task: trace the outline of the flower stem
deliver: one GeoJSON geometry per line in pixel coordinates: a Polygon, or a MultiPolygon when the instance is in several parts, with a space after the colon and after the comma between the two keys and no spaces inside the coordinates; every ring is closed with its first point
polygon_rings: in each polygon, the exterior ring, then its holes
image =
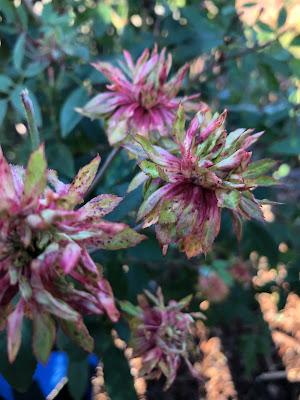
{"type": "Polygon", "coordinates": [[[86,195],[86,197],[90,194],[99,183],[102,178],[114,160],[120,152],[122,148],[120,147],[115,147],[110,153],[106,159],[101,169],[100,169],[86,195]]]}
{"type": "Polygon", "coordinates": [[[40,143],[40,139],[38,130],[35,118],[34,113],[33,105],[31,100],[27,89],[25,89],[20,93],[21,98],[25,111],[29,128],[32,146],[32,150],[34,151],[39,147],[40,143]]]}

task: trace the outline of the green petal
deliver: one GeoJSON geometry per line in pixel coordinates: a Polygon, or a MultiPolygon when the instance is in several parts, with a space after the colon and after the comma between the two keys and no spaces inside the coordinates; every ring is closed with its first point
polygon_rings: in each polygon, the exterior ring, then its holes
{"type": "Polygon", "coordinates": [[[277,164],[277,161],[269,159],[263,159],[258,161],[251,163],[243,174],[242,173],[243,177],[251,178],[255,178],[260,176],[264,174],[272,168],[277,164]]]}
{"type": "Polygon", "coordinates": [[[184,140],[185,122],[186,118],[182,104],[180,103],[177,111],[175,116],[173,128],[173,135],[174,139],[179,146],[181,146],[184,140]]]}
{"type": "Polygon", "coordinates": [[[50,314],[44,312],[40,312],[36,309],[34,310],[33,329],[33,349],[35,357],[39,360],[44,364],[46,364],[49,358],[54,343],[56,330],[54,320],[50,316],[50,314]]]}
{"type": "Polygon", "coordinates": [[[158,178],[159,176],[159,174],[157,170],[156,166],[153,162],[145,160],[143,160],[143,161],[139,163],[139,165],[143,172],[153,178],[158,178]]]}
{"type": "Polygon", "coordinates": [[[27,205],[43,193],[47,183],[47,162],[45,156],[45,151],[43,143],[36,151],[32,153],[29,159],[26,170],[25,180],[23,192],[22,197],[22,205],[27,205]]]}
{"type": "Polygon", "coordinates": [[[252,180],[257,184],[255,185],[262,186],[272,186],[281,185],[281,182],[278,180],[272,177],[268,176],[261,176],[252,180]]]}
{"type": "Polygon", "coordinates": [[[79,198],[79,200],[81,200],[87,192],[91,185],[95,177],[100,163],[100,158],[98,154],[91,162],[80,169],[77,175],[71,184],[69,190],[69,194],[73,193],[77,193],[79,198]]]}

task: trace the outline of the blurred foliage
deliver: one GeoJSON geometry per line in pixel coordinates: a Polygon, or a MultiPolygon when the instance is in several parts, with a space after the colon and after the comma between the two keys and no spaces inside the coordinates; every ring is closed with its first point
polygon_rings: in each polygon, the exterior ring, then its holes
{"type": "MultiPolygon", "coordinates": [[[[191,64],[190,76],[184,83],[184,94],[200,92],[202,99],[218,111],[229,110],[227,130],[244,127],[267,131],[255,148],[253,159],[271,157],[280,161],[281,165],[273,175],[286,183],[280,189],[260,189],[257,198],[267,197],[286,204],[277,207],[265,206],[267,224],[263,226],[253,222],[244,224],[244,238],[238,246],[228,216],[224,213],[221,232],[206,259],[201,256],[188,261],[172,246],[164,260],[152,229],[145,230],[149,239],[135,248],[116,252],[102,252],[95,254],[94,259],[102,264],[117,299],[127,299],[135,303],[137,294],[145,288],[154,290],[161,284],[167,299],[179,299],[192,292],[196,294],[193,306],[197,311],[205,299],[198,282],[201,273],[207,275],[216,274],[230,289],[230,294],[220,303],[212,301],[205,305],[208,326],[226,326],[239,319],[251,325],[252,329],[240,337],[239,348],[245,360],[245,372],[250,374],[255,370],[256,356],[269,350],[269,337],[264,328],[254,296],[256,291],[278,292],[279,303],[283,306],[288,292],[299,290],[300,202],[299,180],[300,176],[300,31],[286,24],[289,11],[287,6],[279,10],[277,21],[269,25],[259,19],[247,24],[247,10],[257,6],[255,1],[249,2],[238,15],[234,0],[170,0],[166,1],[140,0],[51,0],[35,1],[1,0],[0,5],[0,124],[0,143],[9,162],[25,165],[30,151],[30,142],[19,94],[24,87],[29,88],[42,140],[45,141],[49,167],[56,169],[63,180],[70,181],[74,176],[74,172],[99,152],[104,161],[110,150],[101,121],[91,121],[74,112],[74,107],[83,106],[89,98],[105,88],[105,78],[90,66],[90,62],[100,59],[114,61],[125,47],[136,59],[145,47],[152,47],[156,41],[161,49],[164,45],[172,53],[175,71],[187,61],[191,64]],[[272,279],[255,281],[254,287],[237,285],[229,271],[237,257],[252,265],[252,274],[262,277],[261,271],[272,271],[272,279]],[[258,331],[261,335],[257,342],[253,340],[258,331]]],[[[92,319],[90,324],[95,330],[96,354],[104,360],[104,372],[107,388],[113,400],[121,398],[123,392],[134,393],[126,364],[119,350],[113,347],[110,331],[112,327],[108,321],[96,322],[92,319]],[[115,373],[116,363],[120,369],[117,383],[115,373]]],[[[126,153],[120,153],[95,192],[125,195],[127,187],[135,173],[133,161],[128,159],[126,153]]],[[[66,350],[69,355],[70,390],[78,400],[84,389],[78,379],[86,367],[86,355],[71,347],[58,335],[57,347],[66,350]]],[[[30,377],[35,365],[25,350],[18,357],[16,365],[5,374],[7,361],[1,358],[0,371],[17,389],[25,390],[27,376],[18,372],[22,361],[30,377]]],[[[142,199],[141,189],[137,189],[127,197],[110,216],[110,220],[123,221],[134,227],[136,211],[142,199]]],[[[125,323],[118,323],[116,328],[120,336],[128,337],[128,328],[125,323]]],[[[6,340],[0,336],[1,347],[6,340]]],[[[24,334],[24,347],[28,335],[24,334]]]]}

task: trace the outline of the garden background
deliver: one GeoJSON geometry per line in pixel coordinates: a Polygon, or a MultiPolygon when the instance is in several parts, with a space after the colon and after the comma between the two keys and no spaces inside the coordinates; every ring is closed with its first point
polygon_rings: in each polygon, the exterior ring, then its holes
{"type": "MultiPolygon", "coordinates": [[[[227,131],[242,127],[266,131],[254,148],[253,159],[273,158],[279,161],[272,175],[284,183],[280,187],[256,189],[256,196],[284,203],[278,206],[263,205],[266,225],[253,221],[243,223],[243,240],[238,245],[228,214],[223,213],[220,233],[206,257],[202,255],[188,260],[174,245],[163,259],[153,228],[143,231],[149,239],[135,247],[116,252],[102,251],[94,254],[93,258],[102,265],[116,297],[136,303],[136,296],[146,288],[154,292],[160,285],[167,300],[194,294],[190,310],[203,312],[208,319],[198,324],[194,336],[200,340],[201,357],[195,361],[206,379],[197,393],[197,385],[183,370],[174,385],[167,393],[163,393],[161,384],[148,384],[148,399],[264,399],[296,400],[299,393],[300,367],[300,302],[299,298],[300,198],[300,5],[298,1],[207,0],[203,1],[183,0],[156,1],[152,0],[75,0],[13,0],[0,0],[0,142],[7,160],[14,164],[26,165],[31,149],[25,116],[19,94],[27,87],[33,104],[41,138],[45,143],[49,167],[57,170],[60,178],[66,182],[71,182],[77,171],[99,153],[103,164],[111,151],[106,136],[103,120],[91,120],[75,112],[73,108],[84,106],[91,97],[106,89],[106,78],[89,64],[97,60],[114,62],[122,56],[122,50],[127,49],[136,61],[145,48],[152,48],[156,42],[160,50],[165,46],[173,57],[172,74],[188,61],[191,67],[180,93],[185,95],[200,92],[202,100],[218,112],[228,109],[227,131]],[[271,373],[264,381],[262,373],[271,373]]],[[[95,352],[104,366],[104,384],[100,367],[94,385],[95,398],[116,400],[144,398],[147,389],[144,381],[137,377],[138,363],[129,366],[123,350],[129,338],[129,328],[124,318],[114,325],[103,317],[89,318],[88,323],[97,338],[95,352]]],[[[87,355],[59,332],[55,348],[67,352],[69,357],[68,381],[62,398],[83,399],[90,381],[87,355]]],[[[123,196],[136,172],[133,160],[122,150],[111,164],[93,194],[108,193],[123,196]]],[[[24,390],[30,382],[36,365],[25,337],[19,357],[5,378],[17,381],[16,386],[24,390]]],[[[142,201],[142,188],[125,195],[124,201],[109,216],[108,220],[128,223],[133,228],[136,224],[136,212],[142,201]]],[[[1,343],[0,373],[7,368],[2,339],[1,343]]]]}

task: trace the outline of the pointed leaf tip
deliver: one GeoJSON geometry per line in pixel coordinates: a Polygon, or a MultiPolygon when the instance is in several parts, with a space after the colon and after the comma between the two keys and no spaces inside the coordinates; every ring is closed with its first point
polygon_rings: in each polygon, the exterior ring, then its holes
{"type": "Polygon", "coordinates": [[[99,155],[97,153],[97,155],[91,162],[80,169],[77,175],[71,184],[69,190],[69,194],[73,193],[77,193],[79,201],[85,196],[95,178],[101,159],[99,155]]]}
{"type": "Polygon", "coordinates": [[[24,187],[22,197],[22,205],[27,205],[32,201],[40,196],[43,192],[46,186],[47,182],[47,163],[45,155],[45,148],[43,142],[36,151],[31,154],[27,165],[25,179],[24,187]]]}

